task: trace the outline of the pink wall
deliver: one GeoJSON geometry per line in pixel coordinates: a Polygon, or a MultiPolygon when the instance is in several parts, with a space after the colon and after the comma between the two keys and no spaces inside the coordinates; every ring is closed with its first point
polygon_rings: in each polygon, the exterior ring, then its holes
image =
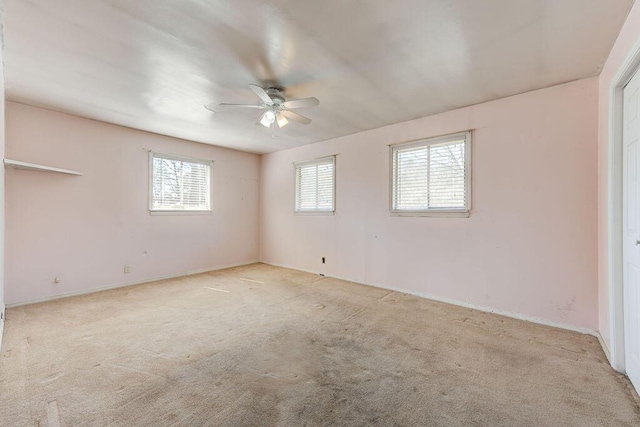
{"type": "Polygon", "coordinates": [[[6,170],[6,303],[13,304],[125,283],[255,261],[258,257],[258,202],[259,156],[153,134],[10,102],[7,106],[7,158],[85,172],[81,177],[42,172],[6,170]],[[148,149],[156,151],[214,160],[213,175],[213,214],[197,215],[150,216],[148,210],[148,149]],[[124,263],[132,264],[132,273],[123,274],[124,263]],[[61,280],[59,284],[52,283],[57,275],[61,280]]]}
{"type": "Polygon", "coordinates": [[[609,120],[611,109],[609,93],[612,81],[626,59],[635,43],[640,40],[640,3],[636,2],[633,6],[621,31],[614,45],[599,77],[598,137],[598,169],[599,173],[598,182],[598,212],[599,216],[598,223],[598,262],[599,270],[598,274],[599,282],[599,330],[607,346],[610,346],[611,341],[609,299],[610,286],[609,282],[608,243],[608,208],[609,202],[608,181],[609,170],[608,165],[609,159],[608,154],[610,125],[609,120]]]}
{"type": "MultiPolygon", "coordinates": [[[[5,299],[4,282],[4,259],[5,225],[5,177],[3,173],[0,173],[0,312],[4,313],[5,299]]],[[[4,75],[3,46],[4,46],[4,35],[0,27],[0,158],[4,158],[5,148],[5,98],[4,75]]],[[[0,20],[4,21],[4,2],[0,0],[0,20]]],[[[1,343],[3,320],[0,320],[0,346],[1,343]]],[[[2,317],[4,320],[4,315],[2,317]]]]}
{"type": "Polygon", "coordinates": [[[578,328],[597,329],[597,78],[592,78],[293,149],[264,155],[261,164],[261,261],[318,272],[355,281],[514,313],[578,328]],[[389,144],[466,130],[474,128],[472,169],[473,205],[471,218],[391,217],[388,208],[389,169],[389,144]],[[293,162],[337,153],[336,216],[297,216],[293,214],[293,162]],[[320,264],[324,255],[328,264],[320,264]]]}

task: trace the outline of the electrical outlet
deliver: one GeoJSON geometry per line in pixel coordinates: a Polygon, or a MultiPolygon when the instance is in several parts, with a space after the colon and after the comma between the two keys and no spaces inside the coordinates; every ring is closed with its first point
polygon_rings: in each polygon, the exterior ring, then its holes
{"type": "Polygon", "coordinates": [[[124,273],[127,274],[131,273],[131,265],[127,264],[125,264],[124,267],[124,273]]]}

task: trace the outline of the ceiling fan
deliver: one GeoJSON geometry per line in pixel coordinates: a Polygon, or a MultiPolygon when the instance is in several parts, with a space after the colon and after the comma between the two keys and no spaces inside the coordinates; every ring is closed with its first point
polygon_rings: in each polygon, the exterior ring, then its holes
{"type": "MultiPolygon", "coordinates": [[[[316,98],[312,97],[287,101],[284,96],[284,89],[280,87],[270,86],[265,89],[257,85],[251,84],[248,86],[261,100],[260,104],[239,104],[221,103],[217,106],[224,107],[253,108],[266,110],[262,115],[256,124],[260,124],[269,128],[276,122],[279,128],[285,127],[290,120],[296,121],[302,124],[310,124],[312,120],[293,111],[290,109],[318,106],[320,101],[316,98]]],[[[206,109],[216,112],[209,106],[205,106],[206,109]]]]}

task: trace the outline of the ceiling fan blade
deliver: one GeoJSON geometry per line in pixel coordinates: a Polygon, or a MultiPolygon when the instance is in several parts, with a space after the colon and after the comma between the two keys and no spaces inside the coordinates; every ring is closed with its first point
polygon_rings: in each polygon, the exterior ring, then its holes
{"type": "Polygon", "coordinates": [[[311,123],[312,120],[306,117],[292,111],[286,110],[285,110],[281,113],[287,118],[296,121],[303,124],[307,124],[311,123]]]}
{"type": "MultiPolygon", "coordinates": [[[[250,108],[260,109],[264,108],[264,107],[260,105],[248,104],[237,104],[225,103],[221,103],[217,105],[223,107],[231,107],[250,108]]],[[[204,106],[208,109],[211,109],[206,106],[204,106]]]]}
{"type": "Polygon", "coordinates": [[[300,108],[307,107],[318,106],[320,103],[318,99],[314,97],[292,100],[284,102],[283,105],[288,108],[300,108]]]}
{"type": "Polygon", "coordinates": [[[279,113],[276,117],[276,123],[277,123],[279,128],[281,128],[287,125],[288,123],[288,121],[286,117],[281,113],[279,113]]]}
{"type": "Polygon", "coordinates": [[[249,86],[253,91],[265,104],[270,106],[275,104],[274,103],[272,99],[271,99],[265,90],[261,87],[256,85],[250,84],[249,85],[249,86]]]}

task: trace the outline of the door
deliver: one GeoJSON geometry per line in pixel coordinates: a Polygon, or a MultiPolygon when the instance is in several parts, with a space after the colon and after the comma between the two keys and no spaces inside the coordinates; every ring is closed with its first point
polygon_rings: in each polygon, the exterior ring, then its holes
{"type": "Polygon", "coordinates": [[[623,122],[623,257],[624,280],[623,285],[624,310],[625,350],[625,366],[627,374],[636,389],[640,392],[640,72],[637,72],[624,89],[623,122]]]}

